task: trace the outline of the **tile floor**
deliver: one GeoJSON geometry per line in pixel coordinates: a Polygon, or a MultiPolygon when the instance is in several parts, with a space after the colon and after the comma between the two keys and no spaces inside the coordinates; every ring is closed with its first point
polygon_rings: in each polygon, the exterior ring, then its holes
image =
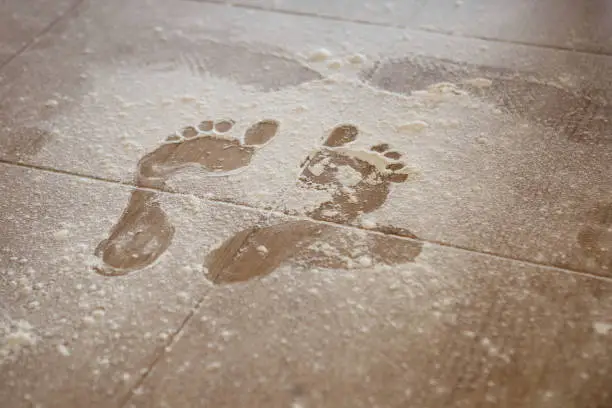
{"type": "Polygon", "coordinates": [[[0,325],[0,405],[10,407],[507,407],[612,408],[612,166],[612,55],[612,15],[609,3],[418,0],[411,1],[181,0],[93,1],[87,0],[5,0],[0,5],[0,325]]]}

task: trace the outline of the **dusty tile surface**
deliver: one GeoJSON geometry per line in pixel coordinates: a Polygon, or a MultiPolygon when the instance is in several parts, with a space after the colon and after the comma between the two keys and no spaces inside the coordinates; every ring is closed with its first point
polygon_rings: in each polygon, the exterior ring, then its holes
{"type": "Polygon", "coordinates": [[[205,1],[83,1],[68,17],[55,21],[74,1],[3,1],[0,10],[0,76],[0,306],[0,405],[14,407],[413,407],[507,407],[602,408],[612,406],[609,378],[612,367],[612,172],[611,108],[612,62],[609,53],[609,7],[601,2],[404,1],[322,1],[268,0],[205,1]],[[36,41],[16,58],[10,57],[36,36],[36,41]]]}
{"type": "MultiPolygon", "coordinates": [[[[463,70],[452,64],[416,58],[381,64],[373,73],[369,82],[382,89],[402,93],[405,97],[378,91],[362,84],[340,81],[325,86],[331,95],[350,95],[361,103],[343,106],[342,112],[335,115],[336,123],[321,121],[326,127],[318,149],[309,156],[293,189],[289,190],[280,208],[290,213],[304,214],[317,219],[354,225],[389,233],[418,237],[482,251],[606,275],[611,273],[609,218],[612,150],[609,138],[608,107],[596,100],[559,86],[545,84],[519,76],[498,74],[495,69],[463,70]],[[345,124],[352,129],[340,145],[331,140],[343,127],[336,124],[345,124]]],[[[333,111],[333,101],[327,109],[333,111]]],[[[325,97],[319,98],[323,107],[325,97]]]]}
{"type": "MultiPolygon", "coordinates": [[[[147,186],[151,183],[138,183],[141,168],[138,161],[149,152],[156,157],[149,164],[167,167],[157,184],[165,184],[173,169],[187,167],[209,173],[233,171],[233,175],[224,179],[222,191],[216,182],[199,184],[199,194],[235,201],[256,201],[264,207],[284,188],[282,182],[273,178],[289,157],[298,162],[307,152],[293,152],[287,145],[295,127],[290,114],[296,107],[290,104],[274,110],[265,101],[270,91],[294,86],[321,78],[320,74],[280,54],[273,54],[271,47],[248,47],[238,44],[224,44],[209,38],[216,28],[208,29],[202,16],[208,5],[187,2],[176,8],[174,3],[152,2],[152,7],[118,2],[85,4],[78,17],[58,27],[25,56],[7,69],[2,108],[3,136],[1,151],[4,158],[110,179],[120,179],[147,186]],[[176,131],[189,126],[197,127],[210,120],[216,122],[228,121],[234,125],[230,134],[216,126],[193,140],[175,154],[168,154],[169,147],[160,146],[176,131]],[[249,127],[263,121],[279,121],[279,116],[284,117],[276,133],[245,147],[226,141],[235,147],[221,158],[215,149],[223,149],[225,138],[245,142],[249,127]],[[180,154],[182,150],[199,150],[217,158],[204,162],[180,154]],[[124,41],[126,37],[134,39],[128,47],[124,41]],[[262,197],[248,197],[248,190],[262,197]],[[251,164],[249,172],[242,171],[247,163],[251,164]],[[281,148],[289,154],[277,154],[281,148]],[[271,145],[260,149],[267,140],[271,145]]],[[[184,131],[186,138],[194,136],[184,131]]]]}
{"type": "Polygon", "coordinates": [[[577,2],[570,0],[547,0],[534,2],[527,0],[509,2],[502,0],[487,1],[467,0],[463,1],[441,0],[428,0],[413,21],[414,26],[448,33],[494,39],[595,52],[612,53],[612,6],[607,1],[577,2]]]}
{"type": "Polygon", "coordinates": [[[274,268],[273,274],[238,284],[222,284],[207,292],[194,315],[168,351],[136,389],[127,407],[162,407],[191,405],[284,407],[288,406],[381,407],[421,406],[426,407],[566,407],[607,406],[612,402],[608,383],[612,345],[610,282],[431,245],[420,246],[418,242],[306,222],[301,229],[319,232],[314,240],[303,242],[293,220],[281,220],[253,232],[246,241],[242,232],[222,244],[213,256],[239,259],[226,273],[239,271],[247,258],[256,269],[274,268]],[[376,247],[385,248],[383,257],[376,256],[376,247]],[[267,251],[253,250],[263,245],[267,251]]]}
{"type": "Polygon", "coordinates": [[[610,275],[610,162],[612,154],[608,123],[612,68],[608,57],[459,38],[344,22],[332,24],[316,18],[187,1],[176,8],[172,2],[149,0],[146,8],[132,3],[112,2],[86,4],[76,18],[57,28],[28,53],[6,67],[6,83],[1,87],[3,128],[0,156],[4,159],[222,200],[369,228],[492,253],[604,275],[610,275]],[[333,129],[343,125],[356,128],[359,137],[344,146],[323,146],[333,129]],[[180,138],[166,136],[190,124],[180,138]],[[343,172],[324,172],[329,162],[343,172]],[[135,39],[127,48],[126,36],[135,39]]]}
{"type": "Polygon", "coordinates": [[[3,0],[0,4],[0,67],[17,52],[33,40],[51,24],[73,6],[78,3],[78,0],[34,0],[25,2],[20,0],[3,0]]]}
{"type": "Polygon", "coordinates": [[[129,189],[117,185],[6,165],[2,165],[0,184],[6,194],[0,204],[0,299],[0,397],[3,406],[18,407],[40,406],[49,407],[117,407],[167,345],[201,296],[212,286],[204,271],[203,264],[207,249],[247,226],[255,225],[263,215],[209,203],[187,196],[155,195],[144,212],[131,207],[133,217],[127,222],[118,222],[131,193],[129,189]],[[102,258],[105,239],[113,257],[102,258]],[[173,231],[169,236],[159,232],[162,226],[173,231]],[[115,261],[121,254],[124,264],[115,261]]]}

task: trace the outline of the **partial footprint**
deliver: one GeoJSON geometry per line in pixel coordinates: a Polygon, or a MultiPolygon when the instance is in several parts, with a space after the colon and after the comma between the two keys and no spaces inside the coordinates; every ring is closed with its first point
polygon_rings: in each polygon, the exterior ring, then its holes
{"type": "Polygon", "coordinates": [[[322,149],[309,158],[299,180],[302,186],[309,189],[326,190],[331,193],[332,199],[321,204],[315,209],[306,214],[312,217],[323,220],[340,223],[347,223],[355,219],[362,214],[371,212],[381,207],[388,198],[391,183],[399,183],[407,180],[410,173],[401,160],[402,154],[393,150],[386,144],[377,145],[368,150],[351,149],[349,145],[358,137],[359,132],[357,127],[352,125],[340,125],[331,131],[322,149]]]}
{"type": "Polygon", "coordinates": [[[308,268],[343,269],[370,267],[375,264],[382,265],[394,265],[414,262],[421,252],[423,245],[419,242],[373,234],[349,233],[340,228],[312,221],[300,220],[262,227],[252,227],[237,233],[207,255],[205,262],[208,271],[207,276],[214,284],[227,284],[245,281],[270,274],[281,265],[287,262],[308,268]]]}
{"type": "Polygon", "coordinates": [[[612,273],[612,204],[601,206],[595,209],[591,215],[589,224],[582,229],[577,238],[580,246],[580,263],[592,270],[607,274],[612,273]]]}
{"type": "Polygon", "coordinates": [[[235,122],[229,120],[214,121],[206,120],[195,126],[189,126],[185,128],[178,134],[169,136],[161,146],[141,159],[138,164],[137,185],[143,187],[152,187],[161,188],[172,174],[179,170],[191,165],[197,165],[211,173],[222,174],[247,166],[257,150],[271,140],[278,133],[279,123],[274,120],[263,120],[251,126],[240,139],[230,138],[229,134],[235,122]]]}
{"type": "Polygon", "coordinates": [[[112,230],[108,239],[99,243],[94,254],[103,260],[103,265],[95,267],[97,273],[108,276],[118,276],[123,275],[131,271],[141,269],[153,263],[169,247],[175,231],[173,226],[169,222],[166,215],[158,203],[154,192],[135,190],[131,195],[128,206],[112,230]]]}
{"type": "Polygon", "coordinates": [[[375,86],[393,92],[409,94],[417,90],[423,90],[440,83],[451,83],[498,106],[503,111],[546,127],[572,141],[606,143],[612,142],[612,123],[609,119],[612,109],[599,96],[576,92],[546,80],[537,78],[535,74],[517,72],[505,69],[456,63],[451,61],[421,56],[413,56],[399,60],[386,61],[377,65],[372,71],[364,73],[364,79],[375,86]]]}

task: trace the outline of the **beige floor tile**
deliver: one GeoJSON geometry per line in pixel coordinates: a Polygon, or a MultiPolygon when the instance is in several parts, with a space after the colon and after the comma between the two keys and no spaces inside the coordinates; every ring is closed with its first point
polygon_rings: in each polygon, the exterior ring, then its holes
{"type": "Polygon", "coordinates": [[[150,200],[148,210],[132,208],[132,215],[109,235],[110,228],[116,225],[130,195],[129,189],[117,185],[1,164],[0,185],[4,195],[0,205],[0,377],[0,405],[8,407],[116,407],[168,343],[203,293],[209,291],[212,286],[202,267],[207,249],[247,226],[255,225],[263,216],[251,211],[213,204],[187,196],[158,195],[150,200]],[[110,265],[105,264],[96,255],[110,255],[110,265]],[[173,231],[169,236],[159,232],[164,228],[173,231]],[[111,246],[100,244],[109,237],[111,246]],[[116,276],[103,275],[95,270],[116,276]]]}
{"type": "Polygon", "coordinates": [[[229,276],[248,264],[259,269],[276,269],[270,276],[240,284],[218,286],[207,292],[193,317],[161,360],[135,390],[128,407],[216,406],[221,407],[477,407],[562,407],[609,406],[612,402],[609,387],[612,345],[610,282],[447,248],[419,244],[408,240],[326,226],[299,224],[302,230],[323,228],[314,241],[302,242],[293,220],[252,231],[251,239],[245,243],[243,233],[225,243],[215,256],[237,254],[238,261],[224,271],[229,276]],[[259,253],[252,249],[261,244],[268,249],[259,253]]]}
{"type": "Polygon", "coordinates": [[[535,1],[523,0],[510,2],[502,0],[489,1],[465,0],[456,1],[450,0],[428,0],[415,19],[413,25],[417,27],[456,34],[557,47],[595,52],[608,53],[612,52],[612,7],[609,2],[598,0],[587,2],[578,2],[570,0],[553,0],[535,1]]]}
{"type": "Polygon", "coordinates": [[[78,0],[34,0],[25,2],[20,0],[3,0],[0,6],[0,66],[1,66],[40,34],[51,24],[60,17],[73,6],[78,3],[78,0]]]}

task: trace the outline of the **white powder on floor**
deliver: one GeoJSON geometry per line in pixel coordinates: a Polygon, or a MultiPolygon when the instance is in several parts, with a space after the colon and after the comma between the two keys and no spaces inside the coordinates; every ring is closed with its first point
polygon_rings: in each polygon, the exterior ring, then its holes
{"type": "Polygon", "coordinates": [[[67,357],[71,355],[71,351],[65,345],[61,344],[60,343],[57,347],[58,352],[63,356],[67,357]]]}
{"type": "Polygon", "coordinates": [[[474,79],[469,79],[464,81],[465,84],[480,88],[487,88],[492,86],[492,80],[485,78],[472,78],[474,79]]]}
{"type": "Polygon", "coordinates": [[[420,120],[416,120],[416,121],[409,122],[398,126],[397,129],[399,132],[406,133],[410,133],[419,132],[429,127],[428,123],[424,121],[420,120]]]}
{"type": "Polygon", "coordinates": [[[320,48],[311,52],[308,58],[310,60],[308,61],[316,62],[320,62],[325,61],[332,57],[333,54],[328,49],[324,48],[320,48]]]}
{"type": "Polygon", "coordinates": [[[345,186],[351,187],[356,185],[361,182],[363,178],[361,174],[350,166],[338,166],[337,169],[336,178],[338,182],[345,186]]]}
{"type": "Polygon", "coordinates": [[[3,333],[0,339],[0,362],[16,358],[21,354],[22,350],[35,346],[38,341],[38,337],[32,325],[28,322],[24,320],[19,320],[5,327],[0,327],[0,333],[3,333]]]}
{"type": "Polygon", "coordinates": [[[595,332],[601,335],[606,335],[612,333],[612,323],[598,322],[597,322],[592,325],[595,331],[595,332]]]}

